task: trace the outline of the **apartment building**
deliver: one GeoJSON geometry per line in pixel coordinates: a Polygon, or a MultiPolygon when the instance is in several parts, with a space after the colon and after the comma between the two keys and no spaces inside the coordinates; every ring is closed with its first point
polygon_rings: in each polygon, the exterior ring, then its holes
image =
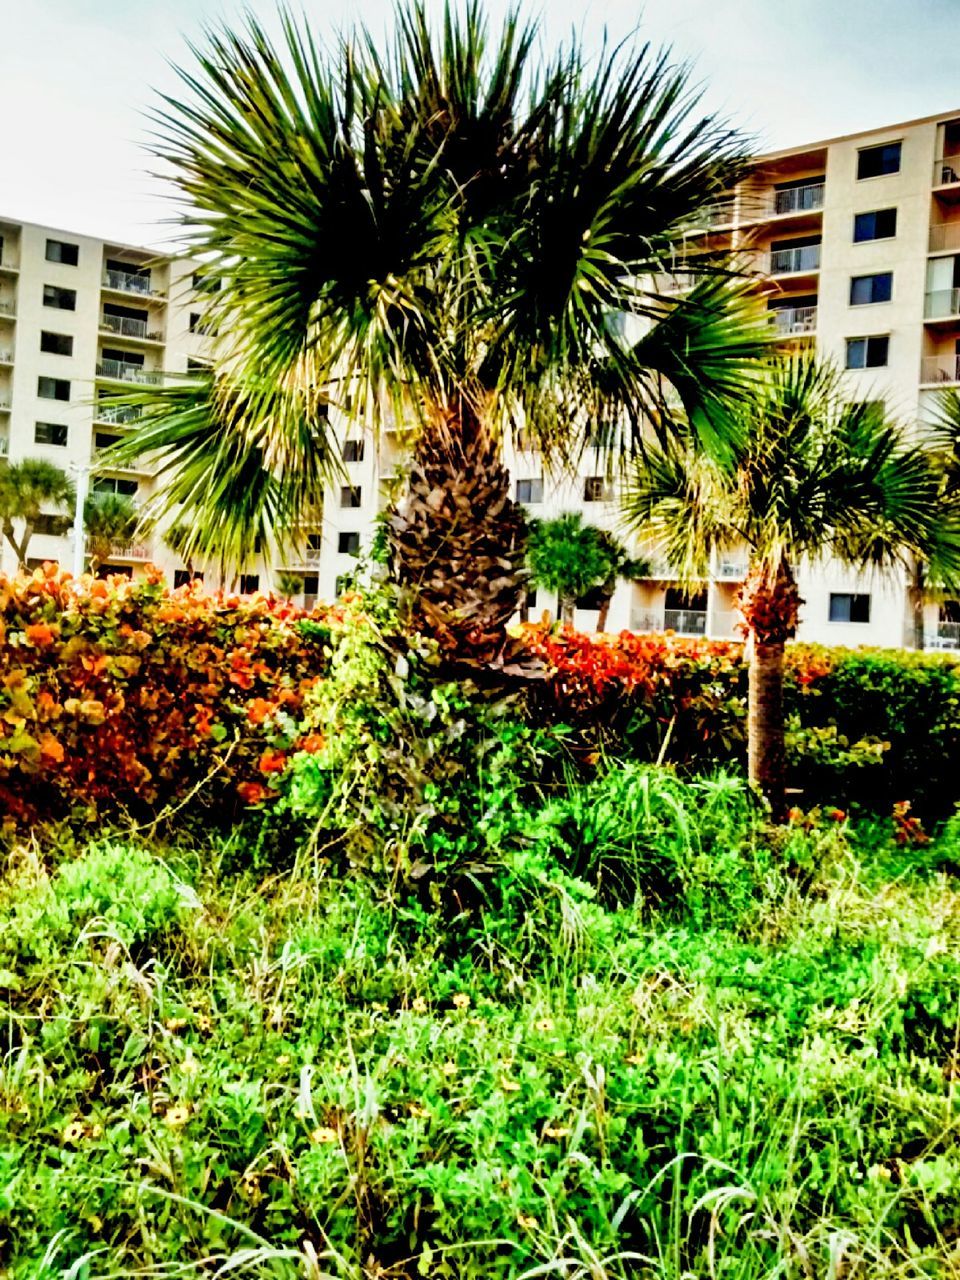
{"type": "MultiPolygon", "coordinates": [[[[960,385],[960,110],[763,155],[713,224],[690,237],[690,250],[711,245],[735,250],[750,264],[770,315],[770,344],[815,349],[841,366],[851,400],[881,400],[903,423],[923,426],[939,388],[960,385]]],[[[182,370],[203,357],[202,298],[186,265],[164,263],[146,251],[0,220],[0,448],[14,458],[34,454],[81,466],[96,462],[97,451],[127,427],[108,406],[112,388],[182,370]]],[[[324,494],[321,520],[282,565],[255,564],[237,583],[243,589],[271,589],[281,569],[300,576],[304,602],[333,597],[373,538],[377,519],[401,487],[408,444],[402,424],[387,424],[378,445],[360,425],[336,421],[346,476],[324,494]]],[[[797,567],[803,604],[799,638],[839,644],[914,644],[914,623],[905,574],[859,576],[833,563],[797,567]]],[[[734,634],[736,592],[746,570],[746,555],[735,551],[719,558],[697,591],[685,594],[657,551],[628,538],[631,549],[651,562],[646,580],[619,584],[609,612],[609,629],[669,630],[721,638],[734,634]]],[[[616,477],[606,476],[599,452],[587,447],[573,472],[551,475],[522,439],[506,448],[515,496],[535,518],[579,510],[586,521],[621,534],[616,477]]],[[[960,648],[960,604],[927,604],[923,639],[927,647],[960,648]]],[[[116,563],[133,566],[149,557],[180,577],[186,570],[163,544],[117,550],[116,563]]],[[[147,497],[152,480],[146,463],[143,472],[98,474],[92,483],[147,497]]],[[[64,557],[69,544],[43,534],[32,549],[36,558],[64,557]]],[[[555,611],[557,602],[543,591],[530,597],[531,612],[555,611]]],[[[688,287],[681,253],[668,287],[688,287]]],[[[577,608],[578,626],[595,626],[596,610],[577,608]]]]}
{"type": "MultiPolygon", "coordinates": [[[[168,261],[153,251],[0,217],[0,456],[15,462],[27,457],[48,459],[78,479],[85,472],[90,490],[123,493],[139,504],[148,499],[155,481],[148,460],[128,469],[104,469],[97,458],[133,425],[130,412],[111,403],[116,394],[186,370],[203,359],[202,292],[196,291],[190,266],[168,261]]],[[[165,564],[172,574],[182,567],[160,541],[115,545],[110,563],[112,571],[129,573],[152,560],[165,564]]],[[[72,562],[72,535],[60,536],[61,523],[51,511],[36,532],[29,548],[30,560],[72,562]]],[[[0,569],[10,571],[16,566],[10,547],[0,548],[0,569]]]]}

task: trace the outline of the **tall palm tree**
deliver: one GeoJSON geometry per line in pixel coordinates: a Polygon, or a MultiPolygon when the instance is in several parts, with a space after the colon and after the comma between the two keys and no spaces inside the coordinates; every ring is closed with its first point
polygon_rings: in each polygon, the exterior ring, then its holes
{"type": "Polygon", "coordinates": [[[68,513],[74,501],[74,487],[66,473],[54,464],[42,459],[27,459],[0,467],[0,526],[4,536],[16,554],[18,566],[26,566],[28,549],[37,525],[43,515],[60,514],[64,528],[69,522],[68,513]],[[54,514],[47,511],[51,507],[59,509],[54,514]]]}
{"type": "Polygon", "coordinates": [[[433,633],[447,652],[495,662],[524,591],[523,516],[511,500],[500,448],[504,433],[522,426],[548,456],[565,455],[585,422],[608,424],[619,447],[634,445],[646,421],[665,432],[678,405],[705,446],[724,445],[725,404],[744,395],[766,331],[754,318],[747,288],[705,250],[697,258],[703,281],[683,297],[657,287],[656,279],[745,169],[745,145],[738,133],[699,108],[686,71],[646,45],[605,49],[591,62],[577,42],[538,67],[536,29],[512,13],[491,36],[480,0],[446,7],[435,31],[420,0],[399,8],[395,40],[383,49],[363,29],[328,53],[286,13],[282,47],[274,47],[259,24],[211,36],[159,114],[159,157],[171,166],[184,203],[183,234],[220,288],[208,295],[208,319],[219,334],[213,372],[135,396],[145,421],[126,449],[160,455],[166,505],[190,522],[192,550],[243,562],[257,540],[286,540],[340,466],[329,408],[378,428],[386,415],[410,425],[416,437],[407,496],[388,524],[392,570],[411,598],[414,624],[433,633]]]}
{"type": "Polygon", "coordinates": [[[139,514],[135,505],[127,496],[111,493],[92,493],[85,502],[83,516],[91,574],[96,574],[103,563],[109,559],[117,544],[129,542],[133,537],[138,526],[139,514]]]}
{"type": "Polygon", "coordinates": [[[713,551],[747,546],[749,569],[738,600],[749,651],[748,762],[750,780],[766,795],[776,820],[783,818],[785,801],[784,725],[782,703],[784,645],[795,633],[801,603],[794,575],[798,563],[830,556],[857,568],[885,569],[920,557],[945,581],[960,582],[960,514],[956,502],[942,503],[936,470],[924,448],[909,442],[874,403],[847,403],[838,371],[807,357],[772,364],[766,384],[743,422],[733,468],[724,468],[698,450],[692,437],[652,446],[636,469],[625,503],[628,523],[657,541],[685,581],[706,575],[713,551]]]}
{"type": "MultiPolygon", "coordinates": [[[[960,502],[960,393],[952,387],[940,392],[936,398],[932,420],[922,427],[922,438],[938,473],[940,488],[941,503],[960,502]]],[[[941,599],[948,589],[956,590],[956,585],[938,581],[935,567],[918,558],[911,565],[910,594],[913,612],[913,640],[916,648],[924,649],[926,640],[924,619],[925,605],[931,600],[941,599]]]]}

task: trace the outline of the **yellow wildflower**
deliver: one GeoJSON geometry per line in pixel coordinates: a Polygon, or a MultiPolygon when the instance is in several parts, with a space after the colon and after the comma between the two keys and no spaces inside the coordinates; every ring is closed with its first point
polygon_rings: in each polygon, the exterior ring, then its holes
{"type": "Polygon", "coordinates": [[[499,1081],[501,1090],[506,1093],[515,1093],[519,1091],[521,1087],[519,1083],[513,1080],[501,1077],[499,1081]]]}
{"type": "Polygon", "coordinates": [[[469,1007],[471,1002],[470,997],[467,993],[459,992],[452,997],[453,1006],[457,1009],[465,1009],[469,1007]]]}
{"type": "Polygon", "coordinates": [[[539,1224],[537,1219],[531,1215],[519,1214],[517,1220],[519,1225],[527,1230],[536,1230],[539,1224]]]}
{"type": "Polygon", "coordinates": [[[321,1145],[329,1145],[337,1142],[339,1136],[336,1130],[327,1126],[320,1126],[312,1131],[310,1136],[311,1140],[321,1145]]]}
{"type": "Polygon", "coordinates": [[[413,1012],[419,1014],[425,1014],[427,1011],[427,1003],[425,999],[421,997],[415,997],[412,1002],[411,1007],[413,1012]]]}
{"type": "Polygon", "coordinates": [[[86,1135],[86,1127],[82,1121],[77,1120],[68,1124],[65,1129],[62,1138],[63,1144],[75,1145],[86,1135]]]}
{"type": "Polygon", "coordinates": [[[190,1117],[190,1110],[189,1106],[181,1104],[177,1104],[168,1108],[164,1116],[165,1123],[172,1128],[180,1127],[187,1123],[190,1117]]]}
{"type": "Polygon", "coordinates": [[[458,1071],[458,1066],[451,1060],[447,1060],[442,1067],[443,1074],[448,1077],[456,1075],[458,1071]]]}
{"type": "Polygon", "coordinates": [[[568,1136],[571,1132],[568,1127],[558,1126],[545,1126],[543,1132],[545,1137],[552,1139],[561,1139],[568,1136]]]}
{"type": "Polygon", "coordinates": [[[546,1033],[551,1032],[554,1028],[554,1024],[552,1019],[546,1017],[538,1020],[535,1024],[535,1030],[546,1033]]]}

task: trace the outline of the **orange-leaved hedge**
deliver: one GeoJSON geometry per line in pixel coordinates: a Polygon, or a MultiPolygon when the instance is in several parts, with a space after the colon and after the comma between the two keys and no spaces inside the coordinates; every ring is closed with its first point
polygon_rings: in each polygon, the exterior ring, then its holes
{"type": "Polygon", "coordinates": [[[0,818],[20,820],[55,818],[74,812],[153,814],[190,796],[199,783],[198,801],[231,810],[269,795],[271,780],[285,765],[285,746],[293,746],[304,694],[323,673],[326,611],[306,615],[283,601],[204,594],[197,584],[171,592],[152,570],[145,579],[73,580],[50,566],[0,581],[0,818]]]}

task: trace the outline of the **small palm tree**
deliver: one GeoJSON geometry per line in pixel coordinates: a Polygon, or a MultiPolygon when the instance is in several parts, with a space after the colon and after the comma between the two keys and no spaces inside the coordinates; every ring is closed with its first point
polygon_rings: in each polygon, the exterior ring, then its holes
{"type": "Polygon", "coordinates": [[[294,572],[282,571],[276,575],[277,587],[282,597],[289,601],[303,590],[304,581],[302,575],[294,572]]]}
{"type": "Polygon", "coordinates": [[[133,502],[127,496],[111,493],[93,493],[86,499],[83,516],[91,574],[96,575],[101,565],[109,559],[117,544],[128,543],[134,536],[138,526],[139,513],[133,502]]]}
{"type": "MultiPolygon", "coordinates": [[[[923,440],[938,474],[941,503],[960,502],[960,393],[953,387],[940,392],[936,399],[933,420],[923,428],[923,440]]],[[[911,566],[910,593],[913,610],[913,637],[915,647],[922,650],[925,646],[924,606],[931,600],[942,599],[948,588],[955,585],[937,581],[936,567],[916,558],[911,566]]]]}
{"type": "Polygon", "coordinates": [[[388,532],[392,574],[411,597],[414,625],[433,634],[448,654],[482,663],[497,661],[525,589],[523,516],[511,499],[500,441],[519,423],[547,455],[568,453],[587,421],[610,426],[610,438],[632,447],[651,419],[666,431],[678,403],[706,446],[720,447],[725,404],[745,395],[767,331],[754,317],[746,285],[729,282],[727,265],[701,253],[702,282],[681,297],[656,283],[744,170],[746,151],[740,136],[715,117],[700,114],[685,71],[647,46],[624,46],[589,59],[577,42],[539,68],[537,32],[512,12],[491,36],[480,0],[448,6],[434,29],[420,0],[399,9],[396,40],[386,49],[362,30],[328,53],[291,18],[284,19],[284,48],[275,48],[260,25],[215,36],[160,114],[160,149],[187,204],[184,235],[221,287],[209,298],[208,317],[220,331],[212,373],[134,395],[144,424],[124,448],[160,456],[166,509],[184,511],[193,552],[241,563],[257,541],[285,543],[341,466],[328,408],[377,428],[386,415],[410,426],[415,443],[407,496],[392,513],[388,532]]]}
{"type": "Polygon", "coordinates": [[[960,520],[956,503],[942,503],[936,471],[923,448],[909,443],[874,403],[846,403],[838,371],[808,358],[776,363],[748,419],[744,418],[732,468],[724,468],[698,451],[692,439],[652,447],[637,468],[624,505],[629,523],[658,542],[683,579],[691,582],[706,574],[713,551],[747,545],[750,565],[738,601],[749,652],[748,760],[750,780],[765,794],[777,821],[785,814],[785,765],[782,697],[784,645],[795,634],[801,602],[794,577],[797,564],[829,556],[854,567],[880,569],[907,563],[912,555],[932,564],[942,580],[960,581],[960,520]]]}
{"type": "Polygon", "coordinates": [[[558,593],[558,617],[563,622],[572,623],[577,599],[596,589],[607,596],[606,605],[613,592],[620,567],[627,562],[626,552],[609,532],[583,523],[580,513],[567,513],[553,519],[531,522],[527,548],[527,562],[533,584],[558,593]]]}
{"type": "Polygon", "coordinates": [[[37,525],[41,517],[50,513],[48,509],[54,507],[63,520],[60,532],[68,526],[70,509],[75,499],[75,490],[65,471],[47,461],[29,458],[0,468],[0,526],[6,539],[16,554],[18,566],[26,566],[28,549],[37,525]]]}

